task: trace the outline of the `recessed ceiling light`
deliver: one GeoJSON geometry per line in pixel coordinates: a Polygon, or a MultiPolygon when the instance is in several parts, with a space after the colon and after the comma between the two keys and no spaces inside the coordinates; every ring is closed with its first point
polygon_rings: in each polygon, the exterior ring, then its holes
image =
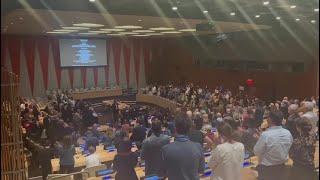
{"type": "Polygon", "coordinates": [[[67,34],[71,32],[67,32],[55,31],[46,32],[49,34],[67,34]]]}
{"type": "Polygon", "coordinates": [[[256,15],[255,18],[260,18],[260,15],[256,15]]]}
{"type": "Polygon", "coordinates": [[[123,34],[106,34],[109,36],[123,36],[123,34]]]}
{"type": "Polygon", "coordinates": [[[141,22],[143,20],[139,19],[138,21],[141,22]]]}
{"type": "Polygon", "coordinates": [[[316,20],[311,20],[310,22],[313,24],[317,23],[316,22],[316,20]]]}
{"type": "Polygon", "coordinates": [[[292,9],[296,8],[296,5],[291,5],[290,8],[292,9]]]}
{"type": "Polygon", "coordinates": [[[314,12],[319,12],[319,8],[315,8],[317,9],[314,9],[314,12]]]}
{"type": "Polygon", "coordinates": [[[119,32],[125,31],[125,29],[99,29],[102,31],[106,31],[119,32]]]}
{"type": "Polygon", "coordinates": [[[230,14],[231,16],[235,16],[236,15],[235,12],[231,12],[230,14]]]}
{"type": "Polygon", "coordinates": [[[277,21],[278,20],[282,19],[280,17],[276,17],[277,21]]]}
{"type": "Polygon", "coordinates": [[[109,31],[87,31],[90,33],[102,33],[107,34],[112,32],[109,31]]]}
{"type": "Polygon", "coordinates": [[[73,24],[73,26],[88,27],[101,27],[105,26],[101,24],[87,23],[76,23],[78,24],[73,24]]]}
{"type": "Polygon", "coordinates": [[[133,35],[131,36],[138,37],[147,37],[151,35],[143,34],[145,35],[133,35]]]}
{"type": "Polygon", "coordinates": [[[300,19],[298,18],[294,19],[297,21],[300,21],[300,19]]]}
{"type": "Polygon", "coordinates": [[[89,0],[89,2],[95,2],[95,0],[89,0]]]}
{"type": "Polygon", "coordinates": [[[23,17],[19,17],[19,20],[23,20],[23,17]]]}
{"type": "Polygon", "coordinates": [[[88,32],[84,32],[86,33],[77,33],[80,35],[98,35],[98,33],[88,32]]]}
{"type": "Polygon", "coordinates": [[[52,31],[56,32],[77,32],[78,30],[64,29],[57,29],[52,31]]]}
{"type": "Polygon", "coordinates": [[[183,32],[196,32],[196,29],[181,29],[178,31],[183,32]]]}
{"type": "Polygon", "coordinates": [[[85,27],[76,27],[72,26],[70,27],[62,27],[60,28],[65,29],[78,30],[87,30],[91,28],[85,27]]]}
{"type": "Polygon", "coordinates": [[[120,29],[142,29],[142,27],[140,26],[129,25],[126,25],[122,26],[115,26],[115,28],[120,29]]]}
{"type": "Polygon", "coordinates": [[[136,35],[140,33],[132,32],[119,32],[119,34],[126,35],[136,35]]]}
{"type": "Polygon", "coordinates": [[[149,33],[147,34],[152,36],[153,35],[164,35],[161,33],[149,33]]]}
{"type": "Polygon", "coordinates": [[[174,6],[172,8],[173,11],[177,11],[178,9],[178,7],[174,6]]]}
{"type": "Polygon", "coordinates": [[[149,28],[150,30],[161,31],[166,31],[175,30],[175,28],[161,27],[158,27],[154,28],[149,28]]]}
{"type": "Polygon", "coordinates": [[[148,30],[135,30],[131,32],[142,33],[152,33],[156,31],[148,30]]]}
{"type": "Polygon", "coordinates": [[[206,10],[203,11],[204,15],[205,14],[209,12],[206,10]]]}
{"type": "Polygon", "coordinates": [[[263,5],[269,5],[269,1],[265,1],[264,0],[263,5]]]}
{"type": "Polygon", "coordinates": [[[11,22],[10,24],[13,25],[15,23],[11,22]]]}
{"type": "Polygon", "coordinates": [[[167,34],[177,34],[182,32],[176,31],[165,31],[160,33],[167,34]]]}

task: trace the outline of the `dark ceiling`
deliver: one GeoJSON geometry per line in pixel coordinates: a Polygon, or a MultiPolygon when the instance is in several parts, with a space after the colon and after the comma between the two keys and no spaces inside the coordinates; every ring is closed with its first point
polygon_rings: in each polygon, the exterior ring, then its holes
{"type": "Polygon", "coordinates": [[[274,16],[280,16],[282,20],[292,21],[294,22],[296,18],[307,21],[313,20],[318,20],[318,13],[314,12],[314,9],[319,7],[319,0],[268,0],[270,4],[266,6],[262,3],[267,0],[96,0],[95,4],[87,0],[1,0],[1,5],[2,15],[4,15],[15,9],[20,9],[24,8],[19,1],[26,2],[34,9],[47,9],[69,11],[73,11],[100,12],[97,4],[102,6],[111,14],[133,15],[154,16],[159,16],[159,9],[167,17],[175,17],[203,19],[207,16],[214,20],[221,21],[237,21],[245,23],[253,23],[270,25],[276,21],[274,16]],[[170,8],[173,6],[178,6],[178,11],[174,11],[170,8]],[[297,7],[293,9],[287,8],[291,5],[296,5],[297,7]],[[235,12],[237,16],[230,16],[230,12],[235,12]],[[208,14],[204,15],[202,10],[207,10],[208,14]],[[259,19],[254,17],[258,14],[262,16],[259,19]]]}

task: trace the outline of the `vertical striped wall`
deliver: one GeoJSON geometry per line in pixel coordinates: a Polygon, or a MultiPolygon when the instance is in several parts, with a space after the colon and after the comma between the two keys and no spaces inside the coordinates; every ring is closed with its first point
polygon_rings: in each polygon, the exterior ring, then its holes
{"type": "Polygon", "coordinates": [[[82,67],[60,68],[59,39],[47,37],[32,37],[10,36],[5,36],[1,38],[1,65],[18,75],[20,80],[20,94],[25,97],[40,96],[45,95],[46,90],[57,89],[82,88],[99,87],[112,87],[117,85],[124,88],[137,88],[146,86],[146,73],[152,58],[152,51],[149,43],[142,40],[137,40],[123,41],[119,39],[106,39],[107,43],[107,56],[108,66],[94,67],[82,67]]]}

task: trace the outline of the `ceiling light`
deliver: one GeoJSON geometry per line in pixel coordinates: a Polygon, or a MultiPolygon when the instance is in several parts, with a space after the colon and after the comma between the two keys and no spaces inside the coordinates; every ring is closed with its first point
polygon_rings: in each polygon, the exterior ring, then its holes
{"type": "Polygon", "coordinates": [[[317,9],[314,9],[314,12],[319,12],[319,8],[315,8],[317,9]]]}
{"type": "Polygon", "coordinates": [[[235,16],[236,15],[235,12],[231,12],[230,14],[231,16],[235,16]]]}
{"type": "Polygon", "coordinates": [[[142,22],[142,20],[140,19],[137,21],[142,22]]]}
{"type": "Polygon", "coordinates": [[[300,19],[298,18],[294,19],[297,21],[300,21],[300,19]]]}
{"type": "Polygon", "coordinates": [[[125,31],[125,29],[99,29],[102,31],[107,31],[118,32],[125,31]]]}
{"type": "Polygon", "coordinates": [[[276,17],[277,21],[278,20],[282,19],[280,17],[276,17]]]}
{"type": "Polygon", "coordinates": [[[203,11],[204,15],[205,14],[209,12],[206,10],[203,11]]]}
{"type": "Polygon", "coordinates": [[[269,1],[265,1],[264,0],[263,5],[269,5],[269,1]]]}
{"type": "Polygon", "coordinates": [[[87,31],[90,33],[102,33],[107,34],[112,32],[109,31],[87,31]]]}
{"type": "Polygon", "coordinates": [[[160,33],[167,34],[177,34],[182,32],[176,31],[165,31],[160,33]]]}
{"type": "Polygon", "coordinates": [[[89,0],[89,2],[95,2],[95,0],[89,0]]]}
{"type": "Polygon", "coordinates": [[[260,15],[256,15],[255,18],[260,18],[260,15]]]}
{"type": "Polygon", "coordinates": [[[154,28],[149,28],[150,30],[161,31],[166,31],[175,30],[175,28],[161,27],[158,27],[154,28]]]}
{"type": "Polygon", "coordinates": [[[119,34],[126,35],[135,35],[140,33],[132,32],[119,32],[119,34]]]}
{"type": "Polygon", "coordinates": [[[124,25],[126,26],[115,26],[115,28],[120,29],[142,29],[142,27],[140,26],[128,25],[124,25]]]}
{"type": "Polygon", "coordinates": [[[123,34],[108,34],[108,36],[123,36],[123,34]]]}
{"type": "Polygon", "coordinates": [[[290,8],[292,9],[296,8],[296,5],[291,5],[290,8]]]}
{"type": "Polygon", "coordinates": [[[153,35],[164,35],[161,33],[149,33],[147,34],[152,36],[153,35]]]}
{"type": "Polygon", "coordinates": [[[175,6],[173,6],[172,9],[173,11],[177,11],[179,9],[175,6]]]}
{"type": "Polygon", "coordinates": [[[57,29],[52,31],[59,32],[77,32],[78,30],[64,29],[57,29]]]}
{"type": "Polygon", "coordinates": [[[98,33],[91,32],[88,32],[84,33],[77,33],[80,35],[98,35],[98,33]]]}
{"type": "Polygon", "coordinates": [[[148,30],[135,30],[131,32],[142,33],[151,33],[156,31],[148,30]]]}
{"type": "Polygon", "coordinates": [[[66,32],[56,31],[53,31],[49,32],[46,33],[50,34],[66,34],[70,32],[66,32]]]}
{"type": "Polygon", "coordinates": [[[144,35],[133,35],[131,36],[138,37],[146,37],[151,36],[146,34],[144,35]]]}
{"type": "Polygon", "coordinates": [[[181,29],[178,31],[183,32],[196,32],[196,29],[181,29]]]}
{"type": "Polygon", "coordinates": [[[76,27],[72,26],[70,27],[60,27],[63,29],[78,30],[87,30],[91,28],[86,27],[76,27]]]}
{"type": "Polygon", "coordinates": [[[19,17],[19,20],[23,20],[23,17],[19,17]]]}
{"type": "Polygon", "coordinates": [[[88,27],[101,27],[105,26],[101,24],[87,23],[76,23],[78,24],[73,24],[73,26],[88,27]]]}
{"type": "Polygon", "coordinates": [[[10,24],[13,25],[15,23],[11,22],[10,24]]]}
{"type": "Polygon", "coordinates": [[[316,20],[311,20],[310,22],[313,24],[317,23],[316,22],[316,20]]]}

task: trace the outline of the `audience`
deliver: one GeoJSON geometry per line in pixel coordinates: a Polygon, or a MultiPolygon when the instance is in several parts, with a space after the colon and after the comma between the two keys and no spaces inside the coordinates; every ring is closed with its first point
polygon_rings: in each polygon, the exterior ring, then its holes
{"type": "Polygon", "coordinates": [[[270,111],[268,122],[269,128],[261,134],[254,148],[254,154],[259,158],[259,164],[257,168],[259,176],[258,178],[262,180],[287,179],[287,175],[288,175],[286,170],[285,163],[288,159],[288,153],[293,141],[291,133],[287,130],[282,127],[283,114],[280,110],[270,111]]]}
{"type": "Polygon", "coordinates": [[[199,179],[199,173],[204,172],[205,163],[204,158],[204,153],[202,148],[200,144],[190,141],[187,135],[190,129],[191,125],[191,120],[187,118],[185,114],[181,115],[178,115],[175,120],[176,131],[177,133],[175,137],[175,142],[165,145],[162,149],[162,153],[163,167],[167,176],[169,180],[186,179],[195,179],[193,180],[199,179]]]}
{"type": "Polygon", "coordinates": [[[217,180],[223,179],[224,180],[238,180],[242,179],[241,169],[243,165],[244,159],[244,146],[242,143],[238,142],[233,139],[233,131],[231,126],[227,123],[222,123],[218,128],[219,138],[216,138],[215,143],[218,144],[213,150],[209,161],[208,166],[212,169],[213,173],[212,179],[217,180]]]}
{"type": "MultiPolygon", "coordinates": [[[[50,140],[51,144],[56,144],[54,154],[60,158],[60,169],[62,173],[73,172],[74,164],[74,147],[84,143],[78,140],[85,139],[85,151],[88,147],[90,154],[86,159],[90,161],[86,165],[90,167],[100,164],[98,156],[95,152],[95,147],[100,144],[104,145],[105,149],[113,145],[117,148],[117,155],[113,163],[117,179],[137,179],[134,169],[138,162],[137,158],[139,153],[146,164],[145,173],[151,175],[165,176],[171,179],[198,179],[204,168],[203,149],[212,151],[212,156],[209,165],[214,172],[213,178],[219,179],[236,179],[241,177],[238,170],[242,167],[243,158],[238,158],[246,152],[250,156],[258,155],[259,165],[257,169],[259,173],[259,179],[277,179],[285,176],[285,169],[284,164],[288,159],[287,155],[292,142],[290,157],[294,162],[293,171],[298,173],[297,168],[301,169],[301,174],[309,174],[312,179],[312,149],[314,149],[315,133],[318,129],[318,114],[313,112],[314,108],[318,108],[318,99],[312,97],[310,101],[285,98],[281,101],[265,102],[255,97],[245,95],[243,91],[236,93],[218,86],[212,93],[207,87],[203,88],[190,83],[184,86],[169,84],[164,86],[156,85],[144,89],[145,93],[164,97],[176,102],[178,107],[176,112],[153,107],[138,105],[132,105],[124,108],[114,107],[113,116],[117,119],[112,119],[107,133],[98,131],[97,114],[88,101],[74,101],[68,92],[59,92],[50,97],[48,105],[44,108],[40,108],[35,102],[21,101],[21,111],[22,125],[26,132],[25,136],[37,142],[50,140]],[[131,145],[133,141],[141,152],[131,153],[131,145]],[[309,125],[302,125],[296,129],[303,121],[308,121],[312,126],[312,130],[307,133],[309,125]],[[169,145],[169,136],[173,136],[175,141],[169,145]],[[220,138],[214,133],[216,128],[219,132],[220,138]],[[172,113],[182,113],[174,117],[172,113]],[[230,159],[229,163],[221,163],[230,159]],[[231,154],[226,157],[222,154],[231,154]],[[285,129],[280,126],[284,125],[285,129]]],[[[42,168],[44,178],[50,171],[49,158],[40,158],[46,154],[50,154],[47,144],[44,149],[33,152],[34,162],[39,161],[42,168]]],[[[294,172],[292,176],[299,178],[294,172]]]]}

